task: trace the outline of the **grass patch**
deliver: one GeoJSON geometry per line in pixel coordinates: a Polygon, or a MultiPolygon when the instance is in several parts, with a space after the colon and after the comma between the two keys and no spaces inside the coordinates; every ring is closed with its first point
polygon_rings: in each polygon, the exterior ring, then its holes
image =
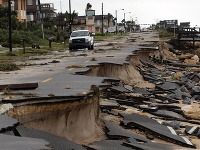
{"type": "Polygon", "coordinates": [[[161,38],[168,38],[172,39],[174,35],[173,34],[173,33],[168,31],[164,29],[159,29],[158,31],[160,39],[161,38]]]}
{"type": "Polygon", "coordinates": [[[0,51],[5,51],[10,49],[4,47],[0,47],[0,51]]]}
{"type": "Polygon", "coordinates": [[[15,63],[7,62],[3,62],[5,63],[0,63],[0,71],[10,71],[19,70],[19,68],[15,63]]]}
{"type": "MultiPolygon", "coordinates": [[[[16,50],[14,47],[12,52],[6,51],[2,53],[0,53],[0,63],[7,62],[13,62],[23,60],[28,60],[30,56],[35,56],[46,55],[52,52],[53,51],[61,51],[65,50],[68,46],[68,44],[59,43],[53,42],[52,41],[52,46],[50,49],[47,41],[44,45],[45,46],[40,46],[40,49],[34,49],[29,47],[25,47],[25,53],[23,52],[23,48],[17,48],[16,50]]],[[[5,50],[9,50],[7,49],[5,48],[5,50]]]]}

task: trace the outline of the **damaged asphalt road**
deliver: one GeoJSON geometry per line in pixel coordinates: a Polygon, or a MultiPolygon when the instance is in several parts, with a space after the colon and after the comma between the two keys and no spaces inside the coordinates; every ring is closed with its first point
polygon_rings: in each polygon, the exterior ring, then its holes
{"type": "MultiPolygon", "coordinates": [[[[90,149],[95,150],[118,149],[139,149],[143,150],[158,149],[185,149],[200,148],[198,142],[200,135],[200,116],[199,109],[200,91],[199,80],[200,76],[198,71],[186,71],[192,68],[198,67],[198,64],[194,65],[187,65],[177,60],[161,59],[160,55],[168,53],[160,51],[159,46],[159,39],[157,33],[153,32],[147,33],[132,33],[127,36],[113,38],[101,43],[96,43],[95,51],[90,51],[84,50],[60,53],[56,52],[48,56],[42,56],[37,60],[30,60],[25,64],[36,64],[34,65],[26,65],[21,70],[7,73],[1,73],[1,86],[2,91],[0,96],[2,103],[0,110],[2,114],[10,116],[6,125],[7,129],[2,131],[2,137],[6,139],[10,136],[18,141],[14,147],[20,146],[20,150],[27,149],[27,145],[35,144],[34,149],[53,149],[57,150],[72,149],[90,149]],[[26,145],[22,144],[24,140],[30,140],[30,138],[35,138],[32,143],[30,142],[26,145]]],[[[6,142],[0,145],[6,146],[6,142]]]]}

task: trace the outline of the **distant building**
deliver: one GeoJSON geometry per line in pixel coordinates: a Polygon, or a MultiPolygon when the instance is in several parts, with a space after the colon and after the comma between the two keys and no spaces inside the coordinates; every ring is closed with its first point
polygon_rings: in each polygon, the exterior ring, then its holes
{"type": "MultiPolygon", "coordinates": [[[[79,16],[75,18],[74,19],[72,23],[72,30],[78,30],[82,29],[81,30],[85,29],[90,31],[91,32],[102,32],[102,15],[95,15],[95,10],[86,10],[86,15],[84,16],[79,16]]],[[[108,20],[108,15],[103,15],[103,31],[105,32],[107,31],[109,27],[113,26],[113,18],[109,19],[108,20]]]]}
{"type": "Polygon", "coordinates": [[[41,20],[40,19],[39,7],[37,7],[39,3],[39,0],[27,0],[27,21],[41,20]]]}
{"type": "Polygon", "coordinates": [[[54,3],[41,3],[40,5],[41,9],[41,13],[43,16],[44,17],[48,17],[52,18],[56,17],[56,11],[55,13],[56,9],[54,9],[54,3]]]}
{"type": "MultiPolygon", "coordinates": [[[[11,0],[11,10],[15,11],[13,10],[17,11],[17,15],[18,13],[17,17],[19,20],[20,21],[26,21],[26,0],[11,0]]],[[[0,0],[0,5],[6,7],[8,6],[8,0],[0,0]]]]}
{"type": "Polygon", "coordinates": [[[164,21],[160,21],[160,27],[163,28],[168,29],[173,28],[177,28],[178,26],[178,20],[162,20],[164,21]]]}
{"type": "MultiPolygon", "coordinates": [[[[113,26],[114,25],[113,22],[113,18],[109,18],[109,16],[107,15],[103,15],[103,29],[104,33],[108,31],[108,28],[113,26]]],[[[95,18],[95,31],[98,32],[102,32],[102,15],[96,15],[95,18]]]]}
{"type": "MultiPolygon", "coordinates": [[[[55,9],[54,8],[54,4],[52,3],[43,3],[40,5],[41,7],[41,12],[39,12],[39,4],[39,0],[11,0],[11,8],[13,11],[17,11],[17,17],[19,21],[27,21],[40,20],[42,16],[45,17],[47,16],[52,17],[56,17],[55,9]]],[[[7,7],[8,5],[8,0],[0,0],[0,5],[7,7]]]]}
{"type": "Polygon", "coordinates": [[[95,10],[93,10],[89,9],[88,11],[87,9],[85,13],[87,14],[84,16],[78,16],[74,18],[72,23],[71,24],[72,31],[75,30],[89,30],[91,32],[95,32],[95,10]]]}
{"type": "Polygon", "coordinates": [[[76,16],[73,20],[72,24],[71,28],[72,26],[72,31],[75,30],[83,30],[87,29],[86,22],[86,16],[76,16]]]}
{"type": "Polygon", "coordinates": [[[31,21],[36,20],[36,21],[41,20],[41,19],[46,17],[55,18],[56,16],[56,9],[54,9],[54,4],[52,3],[39,3],[40,0],[27,0],[27,21],[31,21]]]}
{"type": "Polygon", "coordinates": [[[180,25],[181,28],[190,28],[190,22],[181,22],[180,25]]]}

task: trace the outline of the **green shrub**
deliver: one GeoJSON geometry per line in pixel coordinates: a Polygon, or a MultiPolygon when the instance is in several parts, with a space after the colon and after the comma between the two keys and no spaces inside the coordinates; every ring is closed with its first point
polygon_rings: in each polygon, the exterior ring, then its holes
{"type": "Polygon", "coordinates": [[[0,63],[0,71],[10,71],[19,70],[19,68],[15,63],[7,62],[3,62],[5,63],[0,63]]]}
{"type": "Polygon", "coordinates": [[[167,37],[172,38],[173,37],[173,33],[168,31],[165,29],[159,29],[158,32],[159,32],[159,36],[160,38],[167,37]]]}
{"type": "MultiPolygon", "coordinates": [[[[35,30],[29,29],[30,28],[19,30],[12,30],[12,43],[13,47],[22,47],[23,43],[21,40],[23,38],[25,38],[26,39],[25,44],[25,46],[31,47],[33,44],[42,45],[47,45],[48,43],[48,38],[50,37],[54,37],[57,41],[57,39],[60,41],[64,41],[65,37],[66,37],[67,33],[66,31],[55,28],[49,29],[44,29],[44,37],[45,39],[43,41],[43,36],[41,26],[38,26],[36,25],[34,26],[35,30]]],[[[0,45],[2,45],[4,47],[9,47],[9,34],[8,29],[0,29],[0,45]]],[[[31,27],[34,25],[30,26],[31,27]]]]}

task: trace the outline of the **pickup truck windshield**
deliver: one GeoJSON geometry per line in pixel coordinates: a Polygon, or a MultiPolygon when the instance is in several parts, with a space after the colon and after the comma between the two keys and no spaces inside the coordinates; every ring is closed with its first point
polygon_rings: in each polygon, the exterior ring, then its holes
{"type": "Polygon", "coordinates": [[[75,32],[72,32],[71,37],[75,37],[84,36],[89,36],[89,32],[87,31],[79,31],[75,32]]]}

